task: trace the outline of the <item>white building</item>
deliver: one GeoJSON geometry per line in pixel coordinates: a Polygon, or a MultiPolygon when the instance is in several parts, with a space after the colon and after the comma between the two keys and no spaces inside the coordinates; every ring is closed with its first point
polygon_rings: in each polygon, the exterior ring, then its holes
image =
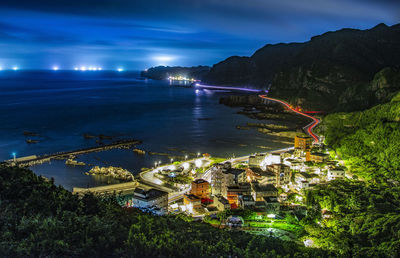
{"type": "Polygon", "coordinates": [[[141,188],[136,188],[133,193],[132,200],[132,206],[141,209],[160,215],[165,215],[168,211],[168,193],[166,192],[155,189],[145,190],[141,188]]]}
{"type": "Polygon", "coordinates": [[[328,169],[327,178],[328,181],[334,180],[340,178],[344,178],[345,176],[345,171],[342,169],[337,168],[333,169],[328,169]]]}

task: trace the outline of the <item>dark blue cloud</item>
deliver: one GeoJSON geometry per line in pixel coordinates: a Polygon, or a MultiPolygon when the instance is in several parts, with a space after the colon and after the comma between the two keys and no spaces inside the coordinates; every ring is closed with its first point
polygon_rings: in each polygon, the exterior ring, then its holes
{"type": "Polygon", "coordinates": [[[157,64],[176,65],[185,65],[212,64],[231,55],[250,55],[258,48],[268,43],[304,41],[317,34],[346,27],[366,29],[384,21],[390,25],[399,22],[400,2],[387,0],[376,1],[368,0],[307,0],[303,1],[285,0],[231,0],[227,1],[215,0],[92,0],[71,1],[67,0],[50,1],[46,0],[1,0],[0,5],[0,67],[18,65],[28,68],[47,68],[56,65],[67,69],[77,65],[99,65],[109,68],[120,66],[132,69],[140,69],[157,64]]]}

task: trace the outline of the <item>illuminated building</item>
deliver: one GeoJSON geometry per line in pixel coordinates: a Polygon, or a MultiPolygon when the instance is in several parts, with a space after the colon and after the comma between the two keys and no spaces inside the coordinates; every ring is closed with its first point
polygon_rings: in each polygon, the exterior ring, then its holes
{"type": "Polygon", "coordinates": [[[340,178],[344,178],[345,176],[345,172],[344,170],[339,168],[334,168],[336,169],[330,169],[328,170],[327,177],[328,181],[334,180],[340,178]]]}
{"type": "Polygon", "coordinates": [[[276,185],[279,186],[283,185],[288,184],[290,183],[291,173],[291,169],[289,166],[282,164],[273,164],[268,166],[267,167],[267,171],[269,171],[273,172],[276,177],[276,185]]]}
{"type": "Polygon", "coordinates": [[[145,190],[141,188],[136,188],[133,193],[131,200],[132,207],[136,207],[160,215],[166,214],[168,211],[168,193],[166,192],[155,189],[145,190]]]}
{"type": "Polygon", "coordinates": [[[317,163],[321,163],[327,161],[329,157],[329,154],[317,152],[313,153],[311,153],[310,156],[310,161],[317,163]]]}
{"type": "Polygon", "coordinates": [[[272,184],[263,185],[258,183],[259,182],[253,182],[251,185],[252,192],[253,198],[256,202],[259,201],[263,201],[263,197],[276,197],[278,193],[278,191],[276,187],[272,184]]]}
{"type": "Polygon", "coordinates": [[[229,186],[227,188],[227,199],[231,205],[231,206],[235,206],[238,207],[239,205],[239,197],[244,195],[248,195],[251,194],[251,187],[249,183],[238,183],[240,184],[229,186]]]}
{"type": "Polygon", "coordinates": [[[257,155],[253,155],[249,156],[249,158],[248,163],[249,167],[257,167],[261,165],[261,164],[264,160],[266,156],[265,154],[255,154],[257,155]]]}
{"type": "Polygon", "coordinates": [[[193,213],[193,210],[201,207],[201,199],[195,195],[191,194],[185,194],[184,197],[184,204],[189,212],[192,213],[193,213]]]}
{"type": "Polygon", "coordinates": [[[231,208],[229,201],[227,199],[220,195],[216,196],[214,196],[213,201],[214,201],[213,203],[218,210],[223,211],[231,208]]]}
{"type": "Polygon", "coordinates": [[[203,179],[197,179],[193,181],[191,187],[191,194],[196,196],[201,199],[209,198],[210,196],[210,183],[203,179]]]}
{"type": "Polygon", "coordinates": [[[226,196],[227,194],[227,188],[229,185],[233,185],[243,181],[242,178],[243,178],[245,174],[245,170],[241,169],[233,168],[225,168],[221,165],[216,165],[211,175],[211,186],[212,194],[215,195],[219,195],[226,196]]]}
{"type": "Polygon", "coordinates": [[[295,136],[295,140],[294,145],[295,148],[300,149],[304,151],[310,149],[312,145],[313,139],[311,137],[307,136],[295,136]]]}

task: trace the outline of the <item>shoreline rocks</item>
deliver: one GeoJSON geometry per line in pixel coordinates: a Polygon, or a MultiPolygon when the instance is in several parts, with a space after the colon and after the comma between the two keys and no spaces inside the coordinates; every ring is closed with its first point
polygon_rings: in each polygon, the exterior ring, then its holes
{"type": "Polygon", "coordinates": [[[101,175],[113,177],[113,178],[121,180],[132,181],[134,180],[134,176],[127,170],[120,167],[113,167],[111,166],[107,167],[103,167],[95,166],[88,172],[86,172],[90,175],[101,175]]]}

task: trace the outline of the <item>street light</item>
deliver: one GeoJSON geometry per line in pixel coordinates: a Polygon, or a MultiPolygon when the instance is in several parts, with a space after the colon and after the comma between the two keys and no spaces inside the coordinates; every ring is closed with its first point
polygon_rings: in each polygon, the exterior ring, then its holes
{"type": "Polygon", "coordinates": [[[200,156],[200,152],[198,152],[197,155],[198,158],[200,156]]]}
{"type": "Polygon", "coordinates": [[[186,156],[185,154],[185,161],[188,157],[187,154],[186,156]]]}
{"type": "Polygon", "coordinates": [[[173,158],[170,159],[171,163],[173,162],[173,158]]]}
{"type": "Polygon", "coordinates": [[[14,163],[16,163],[16,153],[14,152],[12,153],[13,157],[14,163]]]}

